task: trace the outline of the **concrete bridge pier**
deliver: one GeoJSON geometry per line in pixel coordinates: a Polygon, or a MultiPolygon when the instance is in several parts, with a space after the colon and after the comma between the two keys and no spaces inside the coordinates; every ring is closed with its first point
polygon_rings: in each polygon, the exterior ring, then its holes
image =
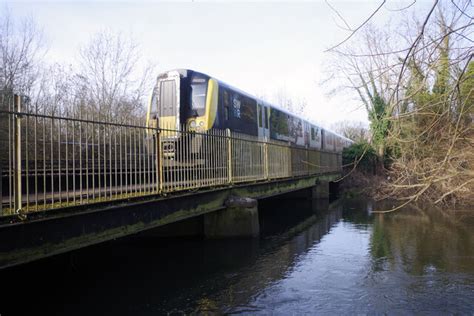
{"type": "Polygon", "coordinates": [[[315,186],[311,188],[312,196],[313,199],[329,199],[330,193],[330,185],[329,181],[318,180],[315,186]]]}
{"type": "Polygon", "coordinates": [[[205,214],[204,217],[204,234],[206,238],[214,239],[223,238],[251,238],[258,237],[260,232],[258,210],[258,201],[255,199],[239,197],[230,197],[225,204],[227,208],[217,211],[205,214]]]}

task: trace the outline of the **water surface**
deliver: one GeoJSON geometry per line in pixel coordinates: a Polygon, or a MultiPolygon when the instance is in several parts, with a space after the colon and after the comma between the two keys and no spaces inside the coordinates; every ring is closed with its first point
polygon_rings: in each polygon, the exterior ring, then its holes
{"type": "Polygon", "coordinates": [[[260,202],[261,238],[252,240],[225,240],[133,238],[112,242],[0,272],[3,296],[0,306],[0,313],[7,315],[27,312],[75,315],[129,314],[144,315],[205,313],[298,315],[303,314],[420,314],[443,313],[474,314],[474,210],[455,211],[430,208],[412,208],[385,215],[374,215],[371,210],[384,208],[367,200],[351,200],[337,201],[331,204],[316,201],[280,199],[260,202]]]}

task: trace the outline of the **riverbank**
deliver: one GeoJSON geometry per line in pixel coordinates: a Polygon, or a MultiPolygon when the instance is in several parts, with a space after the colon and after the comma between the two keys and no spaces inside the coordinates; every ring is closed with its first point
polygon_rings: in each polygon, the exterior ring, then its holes
{"type": "Polygon", "coordinates": [[[436,186],[429,187],[421,194],[415,189],[401,192],[397,189],[400,185],[394,182],[390,172],[384,171],[379,171],[376,173],[370,173],[356,169],[352,170],[346,170],[345,174],[340,182],[341,196],[350,197],[374,198],[376,200],[381,201],[386,200],[398,206],[412,204],[416,206],[417,204],[428,205],[453,209],[474,209],[474,196],[470,186],[466,186],[465,190],[461,190],[466,194],[463,195],[458,192],[454,195],[444,198],[440,198],[446,190],[440,191],[436,186]]]}

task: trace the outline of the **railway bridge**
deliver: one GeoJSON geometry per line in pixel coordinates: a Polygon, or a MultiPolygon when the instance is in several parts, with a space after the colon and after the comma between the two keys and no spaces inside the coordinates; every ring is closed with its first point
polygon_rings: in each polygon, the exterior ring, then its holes
{"type": "Polygon", "coordinates": [[[2,199],[0,205],[0,269],[113,239],[146,231],[151,232],[162,226],[160,234],[185,235],[198,232],[208,238],[253,237],[259,235],[258,200],[292,192],[304,192],[309,198],[328,198],[330,182],[341,176],[341,153],[293,146],[289,143],[257,138],[224,130],[214,129],[202,132],[152,127],[139,119],[116,120],[103,120],[81,113],[57,116],[22,107],[19,101],[0,108],[0,163],[2,199]]]}

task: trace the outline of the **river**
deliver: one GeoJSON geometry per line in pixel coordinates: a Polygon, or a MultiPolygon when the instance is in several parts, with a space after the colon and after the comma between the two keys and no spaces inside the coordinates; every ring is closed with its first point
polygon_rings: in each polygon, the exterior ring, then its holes
{"type": "Polygon", "coordinates": [[[322,201],[278,199],[260,202],[261,238],[251,240],[158,239],[147,237],[137,237],[114,241],[18,267],[0,271],[2,293],[0,315],[28,314],[33,315],[132,315],[235,314],[293,315],[310,314],[430,314],[435,313],[474,314],[474,210],[441,210],[433,208],[409,208],[385,215],[373,214],[373,210],[388,209],[390,205],[384,207],[363,199],[345,199],[330,203],[322,201]]]}

